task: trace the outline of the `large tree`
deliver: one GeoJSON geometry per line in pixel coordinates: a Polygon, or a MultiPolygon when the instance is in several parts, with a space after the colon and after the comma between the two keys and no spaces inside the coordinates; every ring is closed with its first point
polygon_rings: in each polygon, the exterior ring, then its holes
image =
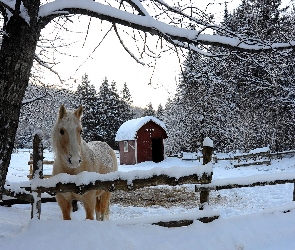
{"type": "MultiPolygon", "coordinates": [[[[0,150],[0,187],[3,189],[10,160],[17,128],[22,100],[30,78],[30,72],[34,61],[36,48],[42,31],[50,22],[59,17],[64,17],[68,21],[71,14],[82,14],[108,21],[114,24],[114,29],[118,34],[118,25],[134,28],[153,35],[157,35],[171,44],[175,46],[194,49],[198,51],[207,49],[201,45],[213,44],[230,48],[235,48],[252,52],[263,50],[292,48],[295,42],[287,41],[277,44],[270,44],[257,39],[250,42],[245,37],[223,29],[223,35],[204,35],[204,30],[210,29],[216,30],[222,28],[209,22],[210,18],[197,8],[179,7],[170,7],[165,2],[156,0],[148,1],[117,1],[101,3],[87,0],[55,0],[51,1],[31,0],[0,0],[0,10],[3,17],[3,23],[2,40],[0,54],[0,150]]],[[[150,52],[149,46],[143,46],[143,52],[150,52]]],[[[147,41],[147,36],[142,35],[143,41],[147,41]]],[[[128,50],[125,44],[124,49],[128,50]]]]}

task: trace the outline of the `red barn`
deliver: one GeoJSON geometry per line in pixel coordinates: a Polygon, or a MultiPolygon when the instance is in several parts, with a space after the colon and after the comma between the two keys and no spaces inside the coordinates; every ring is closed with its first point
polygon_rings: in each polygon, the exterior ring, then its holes
{"type": "Polygon", "coordinates": [[[141,162],[148,161],[159,162],[164,160],[164,141],[167,137],[166,128],[164,123],[158,119],[152,116],[147,116],[127,121],[122,124],[117,132],[115,140],[119,142],[120,160],[120,164],[133,165],[141,162]]]}

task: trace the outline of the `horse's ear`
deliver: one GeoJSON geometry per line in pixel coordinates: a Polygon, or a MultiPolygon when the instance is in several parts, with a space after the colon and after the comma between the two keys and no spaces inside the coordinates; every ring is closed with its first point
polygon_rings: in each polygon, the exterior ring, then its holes
{"type": "Polygon", "coordinates": [[[80,119],[83,113],[83,109],[82,105],[77,109],[76,109],[74,113],[77,118],[80,119]]]}
{"type": "Polygon", "coordinates": [[[66,111],[66,107],[65,109],[64,105],[61,105],[60,107],[59,114],[58,118],[61,119],[64,117],[67,112],[66,111]]]}

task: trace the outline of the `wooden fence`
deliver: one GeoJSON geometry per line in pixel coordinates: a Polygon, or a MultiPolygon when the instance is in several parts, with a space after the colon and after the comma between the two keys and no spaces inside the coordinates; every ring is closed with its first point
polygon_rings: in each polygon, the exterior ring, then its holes
{"type": "MultiPolygon", "coordinates": [[[[40,194],[45,193],[54,195],[58,192],[73,192],[81,194],[90,190],[96,190],[100,189],[113,192],[117,190],[123,190],[128,192],[137,189],[145,187],[163,185],[175,186],[185,184],[209,184],[212,180],[212,165],[192,168],[187,168],[184,175],[179,175],[183,168],[165,169],[157,169],[144,171],[135,171],[133,177],[129,173],[115,172],[103,175],[95,173],[81,173],[77,176],[73,176],[62,174],[47,179],[43,179],[43,148],[41,140],[39,136],[35,134],[33,142],[33,160],[28,162],[32,165],[32,180],[27,182],[20,183],[19,187],[8,187],[4,190],[4,194],[15,198],[9,201],[13,204],[21,202],[31,203],[32,207],[31,218],[36,217],[40,219],[41,211],[41,205],[42,201],[47,201],[51,198],[42,198],[40,194]],[[85,179],[92,179],[87,183],[80,183],[81,175],[85,179]],[[64,183],[64,178],[68,180],[67,183],[64,183]]],[[[180,220],[178,221],[160,222],[152,223],[163,226],[182,226],[191,224],[194,220],[180,220]]],[[[204,216],[197,219],[203,222],[209,222],[219,217],[217,214],[209,217],[204,216]]],[[[10,205],[7,200],[6,205],[10,205]]]]}
{"type": "MultiPolygon", "coordinates": [[[[32,218],[36,217],[40,219],[41,211],[41,202],[45,202],[52,198],[41,198],[41,193],[47,193],[54,196],[57,192],[70,192],[83,193],[90,190],[101,189],[110,191],[123,190],[128,192],[139,188],[152,186],[163,185],[175,186],[185,184],[196,184],[195,191],[200,193],[200,204],[199,209],[203,210],[205,204],[209,202],[209,198],[210,190],[216,190],[245,187],[261,186],[288,183],[294,183],[293,199],[295,202],[295,173],[286,173],[271,175],[256,176],[252,178],[246,177],[215,181],[212,181],[212,163],[211,165],[213,148],[209,146],[203,146],[203,166],[186,169],[184,176],[178,174],[183,168],[176,169],[174,172],[169,169],[156,169],[149,171],[134,172],[133,177],[129,174],[117,172],[102,175],[95,173],[80,173],[83,175],[87,175],[91,174],[91,178],[83,178],[86,179],[91,179],[91,181],[84,183],[80,183],[81,176],[65,176],[68,181],[64,184],[63,176],[58,175],[47,179],[43,179],[43,149],[41,140],[37,134],[34,138],[33,153],[32,180],[21,184],[20,188],[9,187],[4,191],[4,195],[15,197],[11,204],[21,202],[32,203],[32,218]]],[[[162,222],[157,222],[152,224],[170,227],[188,225],[194,222],[192,220],[180,219],[176,221],[162,222]]],[[[220,217],[216,214],[209,217],[206,216],[195,218],[204,222],[209,222],[220,217]]]]}

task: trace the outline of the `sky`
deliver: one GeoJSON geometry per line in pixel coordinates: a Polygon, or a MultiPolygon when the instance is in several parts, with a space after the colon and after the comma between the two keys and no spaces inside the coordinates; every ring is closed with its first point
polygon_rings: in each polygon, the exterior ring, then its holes
{"type": "MultiPolygon", "coordinates": [[[[142,65],[136,62],[124,49],[113,31],[109,33],[104,40],[103,38],[110,26],[108,22],[99,20],[92,18],[87,17],[78,19],[68,28],[73,32],[63,32],[58,34],[68,43],[74,43],[68,48],[57,48],[62,53],[66,55],[55,54],[56,60],[59,64],[54,68],[60,75],[63,80],[74,90],[81,81],[82,75],[87,74],[91,84],[95,85],[97,90],[106,76],[109,82],[115,81],[120,92],[125,82],[131,93],[133,100],[133,105],[144,108],[151,102],[156,111],[160,103],[164,107],[168,98],[174,96],[181,71],[181,65],[178,61],[183,62],[183,58],[179,58],[175,52],[168,52],[161,54],[161,58],[156,60],[156,68],[146,66],[149,62],[153,65],[155,61],[149,58],[144,59],[146,65],[142,65]],[[86,35],[87,28],[90,22],[88,35],[86,35]],[[103,40],[103,41],[98,47],[96,46],[103,40]]],[[[221,4],[208,9],[207,13],[215,13],[217,18],[222,15],[225,6],[221,4]]],[[[44,77],[46,81],[52,83],[59,80],[56,76],[47,73],[44,77]]],[[[136,52],[136,44],[129,40],[124,41],[133,54],[136,52]]],[[[159,50],[154,48],[158,37],[155,37],[148,41],[158,54],[159,50]]],[[[240,0],[233,0],[227,7],[231,9],[239,4],[240,0]]],[[[209,1],[202,1],[203,4],[198,4],[199,9],[205,9],[206,5],[209,1]]],[[[48,34],[53,29],[49,27],[42,31],[48,34]]]]}

